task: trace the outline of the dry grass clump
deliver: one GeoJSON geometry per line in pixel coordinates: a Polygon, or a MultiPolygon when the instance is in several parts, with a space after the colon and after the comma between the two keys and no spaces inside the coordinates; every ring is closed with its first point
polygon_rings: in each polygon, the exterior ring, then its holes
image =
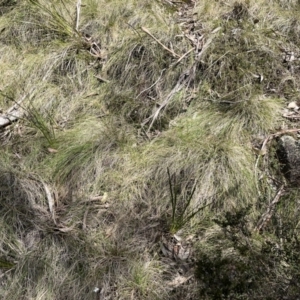
{"type": "MultiPolygon", "coordinates": [[[[0,268],[0,297],[7,299],[109,299],[177,299],[197,297],[198,285],[194,280],[179,281],[190,277],[193,272],[190,262],[175,261],[162,255],[160,240],[176,227],[187,236],[195,234],[194,246],[198,249],[217,249],[216,245],[223,232],[212,223],[213,214],[249,209],[249,230],[255,227],[258,220],[274,197],[277,181],[269,176],[268,166],[260,164],[251,143],[254,139],[263,141],[282,121],[280,114],[285,102],[297,99],[299,92],[297,1],[255,1],[196,1],[194,6],[166,1],[102,1],[91,0],[83,1],[79,13],[76,9],[77,1],[58,1],[32,0],[28,1],[0,1],[0,67],[3,79],[0,83],[0,116],[15,104],[20,114],[18,121],[0,129],[0,140],[3,145],[0,151],[0,268]],[[178,228],[171,223],[181,217],[185,220],[178,228]],[[188,25],[196,23],[197,32],[187,32],[188,25]],[[202,235],[203,245],[197,238],[202,235]],[[174,206],[174,194],[178,200],[174,206]]],[[[277,234],[271,227],[279,220],[274,217],[268,227],[270,239],[277,234]]],[[[278,207],[278,214],[283,214],[283,208],[278,207]]],[[[232,243],[227,241],[225,246],[232,247],[232,243]]]]}
{"type": "MultiPolygon", "coordinates": [[[[237,140],[237,135],[241,133],[241,128],[230,121],[232,120],[219,117],[207,111],[199,116],[189,119],[181,119],[176,126],[150,146],[144,154],[146,160],[151,167],[150,179],[152,177],[154,189],[161,181],[167,187],[166,168],[168,167],[179,176],[183,178],[183,189],[197,181],[197,186],[194,203],[195,206],[204,205],[210,203],[215,207],[219,207],[235,205],[231,198],[239,197],[239,206],[254,200],[256,194],[253,173],[253,157],[242,140],[237,140]],[[160,155],[153,156],[151,153],[160,153],[160,155]],[[211,132],[211,126],[216,130],[211,132]],[[210,122],[215,122],[209,127],[210,122]],[[247,185],[243,184],[247,181],[247,185]]],[[[159,189],[164,188],[160,185],[159,189]]]]}
{"type": "MultiPolygon", "coordinates": [[[[0,196],[1,202],[1,267],[5,271],[1,275],[2,285],[1,298],[19,299],[23,297],[26,288],[25,298],[45,298],[87,299],[95,297],[94,288],[99,287],[103,296],[121,297],[125,299],[130,298],[132,294],[149,299],[158,298],[166,292],[160,285],[163,267],[160,262],[150,257],[143,245],[144,241],[138,237],[146,234],[143,228],[140,233],[135,228],[137,221],[135,214],[127,213],[125,218],[120,212],[125,209],[111,198],[106,196],[87,199],[82,193],[82,198],[73,197],[72,203],[62,202],[56,204],[55,213],[50,211],[54,208],[50,202],[45,183],[33,174],[22,174],[14,170],[6,170],[2,168],[0,196]],[[138,252],[144,257],[143,262],[139,262],[138,252]],[[117,292],[113,286],[118,286],[117,292]]],[[[78,197],[80,188],[76,187],[77,192],[73,195],[78,197]]]]}
{"type": "Polygon", "coordinates": [[[58,153],[55,156],[54,160],[50,160],[51,165],[55,161],[55,169],[54,173],[58,182],[62,182],[79,184],[84,188],[84,182],[93,183],[98,177],[102,177],[107,170],[113,169],[122,157],[118,158],[117,153],[121,151],[127,143],[134,143],[135,139],[131,128],[119,120],[109,116],[101,120],[95,119],[85,120],[80,123],[79,127],[75,127],[69,130],[67,134],[64,134],[57,137],[57,149],[58,153]]]}

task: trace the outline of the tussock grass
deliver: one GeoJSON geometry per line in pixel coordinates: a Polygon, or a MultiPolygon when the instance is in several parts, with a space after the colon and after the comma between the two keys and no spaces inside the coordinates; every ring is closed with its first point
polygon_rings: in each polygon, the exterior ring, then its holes
{"type": "MultiPolygon", "coordinates": [[[[25,96],[19,107],[23,114],[18,121],[0,130],[0,140],[3,146],[0,150],[0,271],[1,297],[5,299],[93,299],[99,295],[92,291],[98,286],[101,296],[117,299],[181,299],[195,296],[198,286],[193,280],[174,287],[170,284],[180,269],[180,262],[171,262],[161,254],[159,238],[171,230],[172,210],[167,170],[178,179],[172,190],[176,195],[179,216],[188,199],[190,203],[185,211],[187,216],[200,207],[206,207],[179,227],[186,234],[201,235],[203,243],[196,241],[195,248],[213,252],[223,232],[211,220],[215,214],[249,208],[249,229],[253,228],[275,195],[274,187],[270,185],[268,166],[259,164],[250,142],[265,138],[282,124],[281,111],[285,104],[298,98],[299,90],[299,62],[283,59],[292,51],[298,58],[299,46],[298,1],[198,1],[188,12],[198,23],[202,35],[200,55],[192,51],[183,57],[192,47],[190,40],[184,36],[183,27],[190,21],[180,20],[178,13],[184,4],[171,5],[166,1],[100,1],[92,0],[82,1],[80,17],[76,20],[76,1],[33,1],[0,1],[0,68],[2,73],[0,85],[0,109],[4,112],[25,96]],[[49,188],[50,198],[45,186],[49,188]]],[[[288,217],[299,208],[292,194],[288,211],[278,205],[278,214],[266,229],[270,238],[279,235],[273,229],[280,219],[288,217]]],[[[229,251],[232,244],[226,241],[228,259],[239,254],[229,251]]],[[[258,234],[252,239],[258,249],[261,245],[258,234]]],[[[292,218],[292,227],[297,227],[297,213],[292,218]]]]}
{"type": "Polygon", "coordinates": [[[234,127],[233,123],[226,124],[226,119],[222,119],[222,124],[213,124],[215,132],[211,132],[211,126],[208,126],[210,118],[212,122],[216,122],[219,118],[208,113],[201,116],[188,120],[183,120],[166,135],[160,144],[158,140],[149,150],[146,155],[150,158],[152,169],[156,164],[157,168],[152,171],[156,177],[160,176],[158,182],[164,180],[167,166],[171,168],[173,172],[185,174],[185,180],[193,179],[198,181],[198,188],[196,191],[197,204],[204,205],[211,201],[222,205],[226,204],[227,193],[234,194],[234,190],[244,195],[239,194],[240,204],[244,201],[251,201],[255,194],[253,190],[254,179],[253,176],[253,164],[251,151],[245,149],[246,145],[241,145],[241,139],[237,144],[237,137],[240,133],[240,127],[230,128],[230,125],[234,127]],[[155,163],[150,153],[155,153],[161,152],[155,163]],[[244,182],[248,182],[248,186],[241,189],[238,186],[244,182]],[[232,136],[236,140],[232,142],[227,138],[232,136]]]}
{"type": "Polygon", "coordinates": [[[85,120],[81,122],[79,127],[77,126],[69,130],[67,134],[64,134],[57,138],[57,148],[58,152],[55,157],[56,165],[54,173],[59,182],[69,182],[80,183],[77,177],[79,173],[82,185],[82,180],[91,182],[101,176],[104,171],[111,168],[115,164],[113,156],[124,148],[126,144],[133,143],[135,139],[131,128],[125,124],[122,124],[121,120],[117,120],[109,116],[103,120],[95,119],[85,120]]]}

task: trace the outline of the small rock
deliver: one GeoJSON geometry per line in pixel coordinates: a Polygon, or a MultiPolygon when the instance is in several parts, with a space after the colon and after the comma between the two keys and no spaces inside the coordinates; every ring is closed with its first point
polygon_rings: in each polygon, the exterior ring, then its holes
{"type": "Polygon", "coordinates": [[[282,165],[282,171],[284,175],[290,183],[294,186],[300,186],[300,142],[295,139],[291,136],[285,135],[279,139],[277,153],[279,160],[282,165]]]}

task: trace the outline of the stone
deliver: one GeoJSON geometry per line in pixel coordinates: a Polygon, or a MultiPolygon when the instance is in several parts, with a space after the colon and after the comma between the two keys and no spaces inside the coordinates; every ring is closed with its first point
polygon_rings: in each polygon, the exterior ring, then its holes
{"type": "Polygon", "coordinates": [[[279,139],[277,151],[278,158],[282,166],[282,171],[284,175],[291,185],[296,186],[300,186],[300,142],[291,136],[285,135],[279,139]]]}

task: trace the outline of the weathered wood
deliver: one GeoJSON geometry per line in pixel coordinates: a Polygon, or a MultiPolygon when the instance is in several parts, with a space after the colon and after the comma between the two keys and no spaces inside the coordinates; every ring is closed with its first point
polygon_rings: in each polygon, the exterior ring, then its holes
{"type": "Polygon", "coordinates": [[[8,112],[0,116],[0,128],[5,127],[7,126],[21,117],[22,117],[23,113],[24,112],[19,109],[15,109],[10,112],[8,112]]]}
{"type": "Polygon", "coordinates": [[[24,109],[22,105],[21,105],[24,100],[30,95],[32,94],[35,89],[36,88],[32,88],[30,92],[31,93],[26,94],[21,97],[19,101],[16,101],[14,105],[7,110],[6,112],[1,115],[0,116],[0,129],[9,125],[20,118],[24,115],[24,109]]]}

